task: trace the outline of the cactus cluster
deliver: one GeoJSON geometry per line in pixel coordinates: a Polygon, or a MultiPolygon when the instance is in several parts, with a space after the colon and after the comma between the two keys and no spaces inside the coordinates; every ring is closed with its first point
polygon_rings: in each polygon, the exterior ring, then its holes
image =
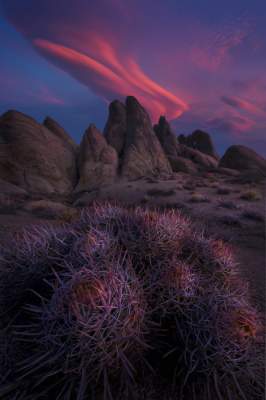
{"type": "Polygon", "coordinates": [[[255,308],[250,304],[247,287],[240,278],[230,247],[221,241],[207,236],[176,210],[163,210],[145,207],[128,207],[114,203],[95,203],[82,211],[77,219],[68,223],[33,227],[11,236],[6,245],[1,248],[0,269],[0,309],[1,313],[0,358],[0,398],[8,400],[63,399],[94,400],[128,399],[151,400],[157,399],[226,400],[260,400],[263,395],[263,357],[262,324],[255,308]]]}

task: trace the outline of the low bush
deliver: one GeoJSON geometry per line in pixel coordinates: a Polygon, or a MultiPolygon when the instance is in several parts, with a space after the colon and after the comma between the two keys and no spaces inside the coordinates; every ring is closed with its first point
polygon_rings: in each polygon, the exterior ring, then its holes
{"type": "Polygon", "coordinates": [[[262,197],[260,193],[257,190],[251,189],[241,194],[240,198],[247,201],[257,201],[262,199],[262,197]]]}

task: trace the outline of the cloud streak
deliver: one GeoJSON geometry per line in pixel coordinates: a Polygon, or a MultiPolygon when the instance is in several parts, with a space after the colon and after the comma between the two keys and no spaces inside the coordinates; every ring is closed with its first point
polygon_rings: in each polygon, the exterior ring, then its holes
{"type": "Polygon", "coordinates": [[[257,116],[263,116],[263,114],[266,118],[266,112],[259,106],[251,102],[236,96],[222,96],[221,99],[224,103],[234,108],[242,110],[257,116]]]}
{"type": "MultiPolygon", "coordinates": [[[[86,110],[80,120],[81,130],[90,121],[96,120],[103,127],[106,116],[106,103],[116,98],[123,100],[126,95],[135,95],[149,112],[154,122],[162,113],[176,126],[177,132],[189,133],[193,129],[201,128],[220,138],[220,144],[234,139],[245,142],[252,138],[265,136],[266,102],[266,50],[264,38],[266,33],[263,17],[266,7],[260,0],[254,0],[252,5],[243,7],[241,0],[233,2],[229,0],[214,5],[212,0],[208,0],[200,7],[192,7],[193,1],[174,1],[156,2],[149,0],[136,0],[128,2],[120,0],[58,0],[56,9],[53,1],[37,2],[33,0],[2,0],[3,7],[7,19],[19,33],[14,39],[15,44],[12,48],[17,49],[21,38],[21,56],[24,61],[20,68],[15,67],[21,62],[14,63],[12,50],[0,54],[2,60],[8,60],[6,70],[22,77],[12,90],[15,108],[19,98],[23,100],[24,86],[34,91],[30,98],[38,108],[44,109],[44,104],[54,104],[60,111],[65,108],[68,121],[69,113],[68,105],[86,110]],[[99,119],[96,112],[88,113],[90,100],[97,103],[99,119]],[[29,80],[40,80],[38,85],[25,84],[25,70],[29,80]],[[49,87],[50,94],[40,89],[42,85],[49,87]]],[[[3,92],[12,92],[7,89],[12,84],[3,82],[3,92]]],[[[9,42],[3,40],[4,46],[9,42]]]]}
{"type": "Polygon", "coordinates": [[[35,39],[34,44],[44,55],[51,57],[55,61],[63,62],[66,70],[80,81],[89,87],[93,87],[96,92],[106,100],[112,100],[115,96],[124,97],[128,95],[133,95],[139,98],[150,113],[153,120],[157,120],[160,115],[165,115],[170,119],[177,118],[190,108],[184,101],[163,87],[149,77],[132,57],[127,57],[119,56],[112,44],[97,35],[94,39],[96,58],[91,57],[86,54],[69,47],[43,39],[35,39]]]}

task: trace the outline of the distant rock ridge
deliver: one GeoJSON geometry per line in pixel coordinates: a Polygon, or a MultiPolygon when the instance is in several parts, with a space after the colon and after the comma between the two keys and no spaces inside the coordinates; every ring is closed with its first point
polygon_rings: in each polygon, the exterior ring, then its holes
{"type": "Polygon", "coordinates": [[[236,171],[252,171],[253,176],[266,176],[266,160],[254,151],[244,146],[231,146],[219,161],[211,138],[208,133],[198,130],[187,136],[182,135],[176,136],[165,117],[161,116],[157,125],[152,126],[149,115],[136,98],[128,96],[124,105],[121,101],[116,100],[110,103],[108,119],[102,134],[92,123],[86,131],[79,146],[74,141],[56,121],[49,117],[41,124],[24,114],[16,111],[8,111],[0,117],[0,190],[2,184],[4,192],[19,193],[68,194],[94,190],[102,186],[120,180],[134,180],[144,177],[155,176],[159,179],[166,179],[175,173],[182,172],[190,174],[196,174],[202,171],[211,171],[215,172],[232,171],[231,176],[236,171]]]}

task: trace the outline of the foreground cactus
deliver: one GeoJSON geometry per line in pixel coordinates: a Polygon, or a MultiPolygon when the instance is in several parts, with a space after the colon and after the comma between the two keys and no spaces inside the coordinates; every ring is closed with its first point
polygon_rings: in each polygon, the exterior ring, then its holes
{"type": "Polygon", "coordinates": [[[151,399],[184,399],[255,400],[263,397],[263,355],[261,339],[261,323],[257,312],[249,303],[246,285],[241,281],[230,248],[220,241],[212,239],[194,228],[190,221],[175,210],[162,211],[138,207],[128,208],[111,203],[95,204],[83,211],[77,220],[65,225],[44,226],[40,229],[33,228],[12,239],[10,248],[1,249],[0,286],[0,305],[3,328],[1,344],[0,370],[4,370],[7,363],[6,353],[10,355],[8,362],[9,368],[1,382],[0,397],[4,399],[151,399]],[[10,340],[15,351],[10,351],[10,340]]]}

